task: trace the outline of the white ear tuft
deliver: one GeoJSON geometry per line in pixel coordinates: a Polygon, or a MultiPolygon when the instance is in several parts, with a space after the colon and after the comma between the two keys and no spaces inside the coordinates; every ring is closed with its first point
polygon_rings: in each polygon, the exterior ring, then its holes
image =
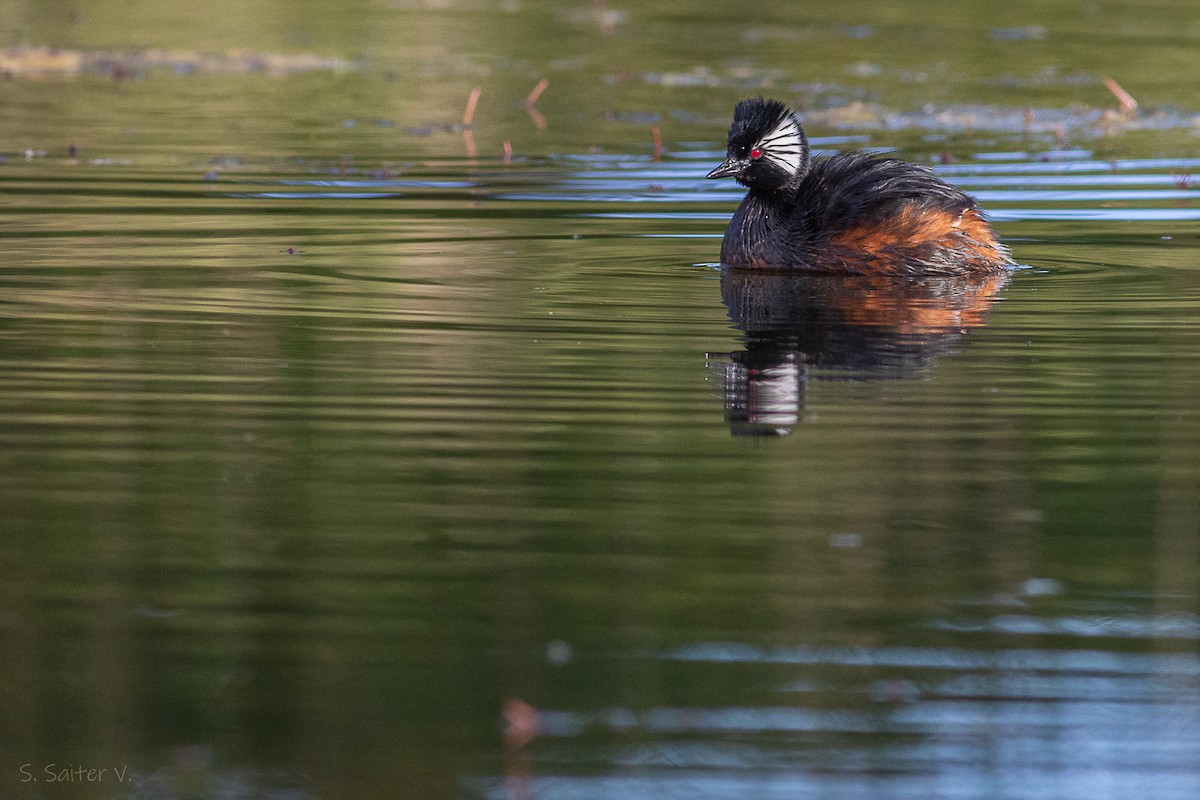
{"type": "Polygon", "coordinates": [[[793,173],[799,170],[802,158],[802,140],[800,130],[795,119],[791,114],[787,114],[774,129],[764,136],[757,145],[763,152],[764,156],[778,165],[793,173]]]}

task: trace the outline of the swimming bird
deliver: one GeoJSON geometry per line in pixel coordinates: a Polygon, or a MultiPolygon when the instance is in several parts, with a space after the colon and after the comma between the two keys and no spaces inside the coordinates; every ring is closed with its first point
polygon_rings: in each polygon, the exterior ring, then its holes
{"type": "Polygon", "coordinates": [[[721,247],[721,261],[724,266],[800,270],[824,273],[902,276],[982,274],[1001,272],[1014,264],[972,197],[937,177],[930,169],[902,160],[853,151],[814,161],[806,135],[795,113],[780,101],[755,97],[737,103],[729,133],[726,160],[706,175],[710,178],[732,177],[750,190],[729,222],[721,247]]]}

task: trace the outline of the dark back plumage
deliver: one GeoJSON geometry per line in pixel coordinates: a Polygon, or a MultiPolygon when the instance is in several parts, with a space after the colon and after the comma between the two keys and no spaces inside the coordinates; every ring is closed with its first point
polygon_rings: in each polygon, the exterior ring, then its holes
{"type": "Polygon", "coordinates": [[[827,234],[850,227],[878,222],[901,206],[923,209],[952,209],[960,213],[976,207],[975,202],[960,190],[941,180],[928,168],[893,158],[884,158],[860,151],[836,154],[820,161],[806,176],[798,188],[798,195],[808,202],[796,204],[795,223],[807,229],[814,235],[827,234]]]}

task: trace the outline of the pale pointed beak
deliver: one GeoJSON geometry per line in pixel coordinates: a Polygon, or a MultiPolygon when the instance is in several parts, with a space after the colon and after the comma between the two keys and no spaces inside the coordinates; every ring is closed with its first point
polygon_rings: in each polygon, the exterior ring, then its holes
{"type": "Polygon", "coordinates": [[[735,177],[742,172],[749,163],[747,160],[730,157],[723,162],[707,174],[707,179],[713,179],[731,177],[735,177]]]}

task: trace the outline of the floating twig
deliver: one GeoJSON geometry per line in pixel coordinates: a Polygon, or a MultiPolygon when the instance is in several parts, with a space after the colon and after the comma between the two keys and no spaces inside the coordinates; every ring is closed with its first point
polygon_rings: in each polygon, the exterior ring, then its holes
{"type": "Polygon", "coordinates": [[[509,697],[504,700],[502,708],[503,730],[503,739],[507,750],[516,751],[523,747],[536,737],[539,726],[539,716],[536,709],[519,698],[509,697]]]}
{"type": "Polygon", "coordinates": [[[1106,86],[1115,97],[1119,103],[1120,111],[1123,116],[1132,116],[1137,112],[1138,104],[1136,100],[1114,80],[1108,77],[1102,77],[1106,86]]]}
{"type": "Polygon", "coordinates": [[[477,105],[481,95],[481,88],[475,87],[471,91],[464,114],[462,123],[465,129],[472,126],[477,105]]]}
{"type": "Polygon", "coordinates": [[[524,102],[524,106],[528,114],[536,127],[540,130],[547,128],[547,121],[544,115],[539,112],[535,106],[537,101],[549,85],[549,80],[542,78],[535,86],[527,96],[524,102]]]}
{"type": "Polygon", "coordinates": [[[525,106],[530,107],[534,105],[549,85],[548,79],[543,78],[533,88],[525,99],[525,106]]]}
{"type": "MultiPolygon", "coordinates": [[[[1171,178],[1176,188],[1181,191],[1190,192],[1192,188],[1193,177],[1191,173],[1187,170],[1177,173],[1172,173],[1171,178]]],[[[1175,205],[1182,207],[1190,206],[1191,201],[1191,197],[1184,197],[1175,199],[1175,205]]]]}
{"type": "Polygon", "coordinates": [[[657,126],[652,126],[651,131],[654,146],[653,159],[656,163],[660,161],[663,153],[663,146],[660,128],[657,126]]]}

